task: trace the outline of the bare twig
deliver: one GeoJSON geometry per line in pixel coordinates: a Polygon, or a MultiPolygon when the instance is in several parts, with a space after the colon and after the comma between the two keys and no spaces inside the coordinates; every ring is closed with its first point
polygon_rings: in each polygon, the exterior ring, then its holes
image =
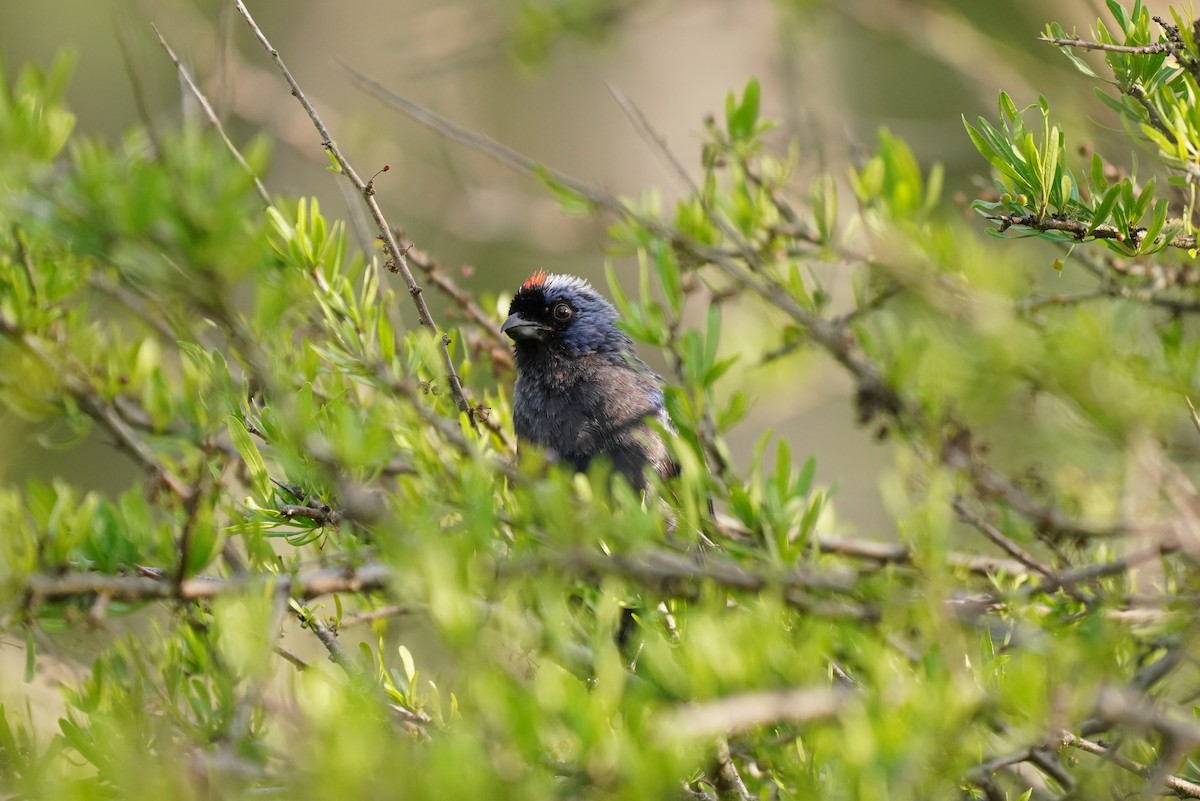
{"type": "Polygon", "coordinates": [[[362,612],[343,618],[339,624],[339,630],[391,617],[396,617],[409,615],[424,609],[424,605],[416,604],[396,604],[362,612]]]}
{"type": "MultiPolygon", "coordinates": [[[[1064,730],[1060,735],[1061,743],[1104,758],[1120,768],[1143,778],[1150,778],[1153,770],[1113,752],[1110,748],[1064,730]]],[[[1163,781],[1163,784],[1178,795],[1191,798],[1200,798],[1200,784],[1195,783],[1169,774],[1163,781]]]]}
{"type": "Polygon", "coordinates": [[[306,671],[310,666],[300,657],[292,651],[281,646],[274,646],[273,651],[288,662],[295,666],[298,671],[306,671]]]}
{"type": "Polygon", "coordinates": [[[153,569],[139,570],[140,575],[118,576],[87,572],[68,573],[59,575],[37,574],[25,578],[24,588],[31,605],[97,595],[130,601],[145,601],[174,597],[186,600],[198,600],[245,592],[273,583],[277,592],[289,597],[309,599],[338,592],[365,592],[388,589],[394,573],[388,568],[375,562],[354,568],[348,567],[332,568],[291,576],[256,575],[227,579],[200,576],[188,578],[176,585],[165,572],[153,569]]]}
{"type": "Polygon", "coordinates": [[[451,341],[449,335],[438,328],[423,297],[423,290],[415,281],[403,251],[398,245],[392,229],[376,201],[373,181],[364,181],[355,170],[332,139],[320,116],[284,63],[277,50],[273,48],[241,0],[234,0],[237,9],[270,57],[313,123],[321,138],[321,146],[330,153],[342,171],[362,196],[377,225],[392,267],[400,273],[406,284],[421,324],[439,337],[443,365],[455,402],[460,413],[465,415],[473,429],[478,433],[479,429],[475,417],[474,406],[467,398],[449,350],[451,341]]]}
{"type": "Polygon", "coordinates": [[[1116,722],[1142,730],[1153,730],[1171,739],[1193,746],[1200,744],[1200,724],[1167,715],[1150,705],[1144,696],[1126,688],[1106,688],[1099,693],[1097,700],[1097,710],[1100,717],[1110,722],[1116,722]]]}
{"type": "Polygon", "coordinates": [[[1039,584],[1023,588],[1021,593],[1023,597],[1031,597],[1037,595],[1051,593],[1059,589],[1067,588],[1096,579],[1126,573],[1133,567],[1164,555],[1174,550],[1173,546],[1162,544],[1154,544],[1131,552],[1120,558],[1107,562],[1089,565],[1081,568],[1054,574],[1039,584]]]}
{"type": "MultiPolygon", "coordinates": [[[[913,565],[913,552],[906,544],[830,534],[820,534],[813,537],[813,545],[821,553],[885,564],[913,565]]],[[[1029,572],[1029,567],[1015,560],[968,553],[950,552],[946,555],[948,563],[976,575],[991,576],[1001,572],[1011,575],[1022,575],[1029,572]]],[[[734,518],[724,515],[717,515],[717,532],[732,539],[743,541],[752,535],[751,531],[734,518]]]]}
{"type": "Polygon", "coordinates": [[[1185,396],[1185,400],[1189,408],[1192,421],[1198,432],[1200,432],[1200,415],[1197,411],[1195,406],[1189,396],[1185,396]]]}
{"type": "MultiPolygon", "coordinates": [[[[707,581],[735,590],[758,591],[768,587],[791,588],[843,594],[855,592],[855,573],[845,570],[827,570],[822,572],[799,568],[783,571],[764,570],[752,571],[729,559],[711,556],[700,562],[681,554],[663,549],[650,550],[636,554],[607,553],[580,548],[560,554],[547,554],[533,559],[536,565],[551,565],[586,575],[620,575],[654,584],[668,585],[676,581],[692,582],[707,581]]],[[[522,574],[530,565],[528,560],[518,559],[501,567],[503,573],[522,574]]]]}
{"type": "Polygon", "coordinates": [[[194,82],[188,72],[156,26],[151,24],[160,44],[175,65],[180,76],[199,104],[209,122],[214,128],[227,148],[235,159],[252,178],[256,189],[265,206],[270,207],[273,203],[265,187],[241,153],[228,136],[218,116],[204,94],[194,82]]]}
{"type": "Polygon", "coordinates": [[[500,574],[506,577],[527,575],[531,570],[555,570],[560,573],[590,580],[606,576],[619,576],[670,597],[693,599],[699,597],[706,582],[734,591],[754,593],[771,588],[779,590],[783,601],[792,607],[818,617],[872,621],[878,618],[878,610],[847,598],[856,591],[855,575],[847,571],[779,570],[750,570],[730,560],[710,557],[699,563],[677,553],[659,549],[636,554],[607,554],[582,548],[559,554],[544,554],[514,560],[500,566],[500,574]],[[822,598],[819,593],[840,596],[836,599],[822,598]]]}
{"type": "Polygon", "coordinates": [[[389,90],[381,84],[345,62],[339,62],[359,87],[379,100],[448,139],[459,142],[488,155],[503,164],[525,174],[544,177],[598,206],[617,213],[624,213],[625,205],[607,191],[570,177],[565,174],[539,164],[535,161],[487,136],[458,125],[427,108],[389,90]]]}
{"type": "Polygon", "coordinates": [[[1056,772],[1053,768],[1057,767],[1057,772],[1061,773],[1062,768],[1043,758],[1039,761],[1039,755],[1045,748],[1043,744],[1039,744],[996,757],[980,765],[968,773],[966,777],[968,781],[984,789],[988,795],[989,801],[994,798],[999,801],[1008,797],[997,788],[992,775],[1002,769],[1011,768],[1025,762],[1038,763],[1040,767],[1051,767],[1050,773],[1056,772]]]}
{"type": "Polygon", "coordinates": [[[1019,546],[990,523],[977,515],[969,509],[961,498],[956,498],[953,503],[953,508],[962,520],[978,530],[990,541],[1027,567],[1045,576],[1051,576],[1053,571],[1049,566],[1043,563],[1027,551],[1019,546]]]}
{"type": "MultiPolygon", "coordinates": [[[[912,565],[914,556],[907,545],[833,535],[818,535],[813,542],[820,552],[851,558],[862,559],[887,564],[912,565]]],[[[1011,575],[1021,575],[1027,573],[1027,566],[1018,561],[973,554],[950,552],[946,557],[950,565],[962,568],[973,574],[985,576],[991,576],[1002,572],[1011,575]]]]}
{"type": "Polygon", "coordinates": [[[1169,52],[1169,45],[1165,42],[1160,42],[1149,45],[1139,46],[1129,46],[1103,43],[1085,40],[1079,37],[1068,38],[1054,37],[1038,37],[1039,41],[1062,47],[1067,47],[1092,51],[1092,50],[1136,55],[1146,55],[1169,52]]]}
{"type": "Polygon", "coordinates": [[[664,160],[684,186],[695,193],[699,194],[697,186],[684,166],[669,148],[664,137],[653,128],[643,113],[617,85],[610,83],[606,86],[616,102],[633,124],[638,132],[664,160]]]}
{"type": "Polygon", "coordinates": [[[178,561],[175,577],[175,584],[181,587],[187,575],[187,569],[190,558],[192,540],[198,520],[200,509],[200,505],[204,497],[204,488],[206,471],[199,469],[195,483],[183,503],[185,518],[177,541],[178,561]]]}
{"type": "Polygon", "coordinates": [[[303,625],[313,631],[329,653],[329,659],[341,668],[350,678],[365,679],[365,672],[348,654],[342,646],[338,639],[337,634],[315,616],[306,617],[298,611],[297,615],[301,620],[303,625]]]}
{"type": "Polygon", "coordinates": [[[89,285],[106,294],[121,304],[154,331],[166,343],[176,343],[180,335],[173,330],[163,318],[163,311],[160,307],[152,313],[146,307],[142,299],[128,287],[120,283],[99,277],[95,271],[88,275],[89,285]]]}
{"type": "Polygon", "coordinates": [[[1104,288],[1099,288],[1071,293],[1058,293],[1041,296],[1030,296],[1019,300],[1015,302],[1016,309],[1023,313],[1035,312],[1049,306],[1072,306],[1093,300],[1112,297],[1112,293],[1104,288]]]}
{"type": "Polygon", "coordinates": [[[163,152],[161,136],[153,116],[149,111],[140,69],[134,63],[130,40],[132,36],[130,27],[120,18],[119,6],[113,5],[113,28],[126,75],[131,87],[134,101],[138,116],[146,133],[155,157],[160,158],[163,152]]]}

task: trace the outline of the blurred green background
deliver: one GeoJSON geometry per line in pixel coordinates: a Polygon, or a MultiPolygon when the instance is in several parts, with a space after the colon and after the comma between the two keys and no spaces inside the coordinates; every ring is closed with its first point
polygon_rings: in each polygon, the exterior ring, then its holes
{"type": "MultiPolygon", "coordinates": [[[[1097,141],[1115,124],[1091,94],[1089,84],[1056,50],[1035,40],[1049,20],[1085,33],[1103,11],[1100,2],[1028,0],[1021,2],[683,0],[359,0],[349,3],[261,0],[249,6],[361,174],[392,166],[376,185],[385,212],[419,247],[433,254],[478,295],[501,297],[534,269],[578,273],[603,284],[604,225],[567,216],[541,186],[392,112],[355,88],[338,62],[349,63],[400,93],[564,172],[632,197],[652,190],[671,200],[685,189],[611,98],[609,84],[622,89],[645,114],[684,165],[698,165],[702,119],[722,109],[725,93],[757,75],[763,85],[764,115],[783,122],[772,140],[780,152],[798,142],[797,191],[826,169],[844,181],[847,166],[872,147],[881,126],[907,140],[923,164],[944,163],[949,213],[964,214],[986,168],[962,130],[961,116],[994,115],[996,93],[1004,88],[1022,105],[1045,93],[1073,143],[1097,141]]],[[[60,49],[74,52],[78,66],[68,96],[82,133],[114,141],[133,125],[163,128],[201,119],[150,27],[155,24],[189,67],[239,143],[261,134],[274,143],[273,169],[264,179],[272,193],[317,195],[329,216],[353,219],[365,248],[373,245],[359,205],[330,173],[315,131],[229,2],[209,0],[43,0],[0,8],[0,50],[8,75],[25,63],[46,65],[60,49]]],[[[735,453],[744,457],[768,427],[792,441],[799,457],[816,456],[818,481],[839,487],[834,503],[847,530],[886,537],[889,527],[878,488],[891,454],[854,425],[847,380],[817,356],[810,359],[802,373],[745,366],[754,409],[734,438],[735,453]]],[[[59,432],[29,429],[10,417],[0,419],[0,481],[61,475],[84,486],[115,490],[128,484],[133,470],[101,440],[64,444],[59,432]]],[[[1053,255],[1043,246],[1024,243],[1019,254],[1048,263],[1053,255]]],[[[832,286],[837,303],[850,302],[834,266],[832,286]]]]}

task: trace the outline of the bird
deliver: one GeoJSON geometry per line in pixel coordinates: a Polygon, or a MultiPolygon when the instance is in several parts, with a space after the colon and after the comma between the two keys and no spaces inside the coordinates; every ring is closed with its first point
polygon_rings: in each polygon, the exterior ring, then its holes
{"type": "Polygon", "coordinates": [[[631,337],[617,326],[618,312],[609,301],[583,278],[539,270],[523,283],[513,297],[501,331],[513,340],[516,375],[513,396],[514,427],[519,444],[539,447],[551,461],[563,463],[582,473],[598,458],[607,458],[616,474],[624,477],[635,490],[646,491],[650,470],[665,480],[679,473],[660,432],[674,430],[665,405],[663,381],[637,354],[631,337]]]}

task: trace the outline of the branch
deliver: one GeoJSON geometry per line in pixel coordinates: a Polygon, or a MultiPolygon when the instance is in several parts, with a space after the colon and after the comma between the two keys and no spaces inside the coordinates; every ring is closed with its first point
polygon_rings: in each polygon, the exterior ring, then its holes
{"type": "Polygon", "coordinates": [[[1022,589],[1021,595],[1026,598],[1038,595],[1051,593],[1060,589],[1069,588],[1081,583],[1105,577],[1123,574],[1138,565],[1170,553],[1176,548],[1172,545],[1164,544],[1154,544],[1129,553],[1117,559],[1051,575],[1042,583],[1022,589]]]}
{"type": "Polygon", "coordinates": [[[716,750],[716,763],[711,772],[711,780],[717,792],[719,801],[754,801],[755,797],[751,794],[741,778],[733,762],[728,743],[724,737],[719,737],[717,741],[716,750]]]}
{"type": "Polygon", "coordinates": [[[1065,771],[1048,746],[1040,743],[992,759],[976,767],[965,776],[966,780],[982,788],[989,793],[989,799],[995,798],[1001,801],[1009,797],[999,792],[992,777],[999,770],[1016,766],[1022,763],[1029,762],[1053,778],[1061,785],[1069,790],[1074,784],[1073,778],[1065,771]],[[997,791],[994,796],[991,791],[997,791]]]}
{"type": "Polygon", "coordinates": [[[721,735],[733,736],[756,728],[784,723],[803,723],[835,717],[852,696],[847,690],[818,687],[742,693],[711,701],[682,705],[666,712],[657,727],[666,735],[703,738],[721,735]]]}
{"type": "Polygon", "coordinates": [[[337,634],[313,615],[306,615],[302,610],[296,610],[296,614],[301,622],[302,626],[311,629],[328,651],[330,661],[337,665],[349,676],[353,679],[365,680],[366,676],[361,667],[353,661],[342,646],[338,639],[337,634]]]}
{"type": "Polygon", "coordinates": [[[227,579],[201,576],[186,579],[176,584],[167,573],[153,568],[139,568],[140,575],[116,575],[80,572],[57,575],[35,574],[25,578],[23,588],[31,606],[46,601],[65,601],[97,595],[133,602],[172,598],[198,600],[251,591],[273,584],[276,592],[289,597],[309,599],[334,593],[363,592],[389,589],[394,575],[389,568],[377,563],[368,563],[362,566],[330,568],[292,576],[259,574],[251,576],[227,579]]]}
{"type": "MultiPolygon", "coordinates": [[[[1088,238],[1101,239],[1109,239],[1124,243],[1130,240],[1128,247],[1140,248],[1144,243],[1139,240],[1146,233],[1146,228],[1137,228],[1124,232],[1109,224],[1094,226],[1074,219],[1012,213],[1005,215],[987,215],[987,219],[997,222],[1001,233],[1014,226],[1029,228],[1042,233],[1049,231],[1060,231],[1071,235],[1077,240],[1082,241],[1088,238]]],[[[1195,235],[1177,235],[1167,240],[1161,235],[1155,239],[1155,243],[1161,243],[1165,241],[1167,246],[1180,249],[1189,250],[1197,248],[1197,239],[1195,235]]]]}
{"type": "MultiPolygon", "coordinates": [[[[887,564],[913,565],[913,554],[911,548],[902,544],[830,535],[818,535],[815,539],[815,546],[822,553],[867,560],[887,564]]],[[[991,576],[1002,573],[1014,576],[1027,574],[1027,566],[1018,561],[980,555],[951,552],[946,555],[948,563],[976,575],[991,576]]]]}
{"type": "Polygon", "coordinates": [[[398,604],[365,611],[343,618],[338,625],[338,631],[357,625],[387,618],[405,616],[412,614],[427,608],[422,604],[398,604]]]}
{"type": "Polygon", "coordinates": [[[413,277],[404,253],[399,247],[392,230],[376,201],[373,180],[363,181],[334,142],[318,113],[284,63],[279,54],[271,45],[246,8],[242,0],[234,0],[237,9],[270,57],[313,123],[321,138],[321,146],[333,156],[339,167],[362,196],[376,223],[389,258],[389,268],[402,275],[416,309],[420,323],[440,338],[440,349],[444,368],[451,387],[451,392],[460,413],[465,414],[473,429],[479,433],[473,406],[467,398],[449,351],[450,337],[438,328],[423,297],[423,291],[413,277]]]}
{"type": "Polygon", "coordinates": [[[194,82],[175,53],[156,26],[151,24],[160,44],[175,65],[180,76],[199,104],[209,122],[214,128],[227,148],[235,159],[252,178],[256,189],[265,206],[270,208],[273,203],[265,187],[238,149],[229,138],[218,116],[205,96],[194,82]]]}
{"type": "Polygon", "coordinates": [[[670,551],[654,550],[635,555],[602,553],[584,548],[566,552],[515,559],[498,567],[502,576],[524,576],[535,570],[552,570],[586,579],[594,579],[606,576],[619,576],[673,597],[692,598],[700,597],[700,583],[709,582],[732,591],[759,592],[770,589],[780,590],[783,602],[814,615],[870,621],[877,619],[879,611],[844,598],[835,602],[824,602],[812,596],[811,591],[850,596],[856,592],[855,574],[845,571],[820,573],[804,569],[751,571],[728,559],[709,557],[700,562],[670,551]]]}
{"type": "MultiPolygon", "coordinates": [[[[1064,730],[1060,734],[1060,741],[1063,746],[1069,746],[1104,758],[1120,768],[1143,778],[1150,778],[1155,771],[1116,753],[1112,749],[1064,730]]],[[[1192,798],[1200,798],[1200,785],[1169,774],[1163,781],[1164,785],[1180,796],[1192,798]]]]}
{"type": "Polygon", "coordinates": [[[961,498],[956,498],[953,503],[953,508],[962,520],[980,531],[985,537],[1003,550],[1023,565],[1044,576],[1052,576],[1052,569],[1043,563],[1027,551],[1019,546],[990,523],[973,513],[965,504],[961,498]]]}
{"type": "MultiPolygon", "coordinates": [[[[598,551],[579,549],[545,559],[584,573],[620,575],[650,582],[670,583],[674,580],[701,581],[707,580],[731,589],[757,592],[768,587],[791,588],[848,594],[855,590],[855,574],[849,571],[828,571],[824,573],[799,568],[783,571],[749,571],[730,559],[711,557],[699,560],[666,550],[652,550],[638,555],[608,554],[598,551]]],[[[523,569],[518,560],[513,566],[518,570],[523,569]]]]}
{"type": "Polygon", "coordinates": [[[1160,42],[1149,45],[1139,46],[1132,46],[1109,44],[1085,40],[1079,37],[1068,38],[1048,37],[1037,37],[1039,41],[1062,47],[1068,47],[1090,51],[1101,51],[1137,55],[1146,55],[1170,52],[1170,48],[1168,42],[1160,42]]]}
{"type": "Polygon", "coordinates": [[[281,646],[276,645],[272,648],[275,653],[294,666],[297,670],[302,672],[310,668],[309,666],[303,659],[293,652],[281,646]]]}
{"type": "Polygon", "coordinates": [[[1011,509],[1041,529],[1042,533],[1072,538],[1079,537],[1088,538],[1115,537],[1126,533],[1122,524],[1108,524],[1075,519],[1051,504],[1047,504],[1023,490],[1010,479],[989,466],[975,459],[970,444],[970,433],[964,430],[954,435],[943,435],[942,460],[947,466],[961,470],[969,477],[979,495],[984,499],[999,498],[1011,509]]]}
{"type": "MultiPolygon", "coordinates": [[[[1134,727],[1140,730],[1153,730],[1170,739],[1192,746],[1200,744],[1200,724],[1172,717],[1168,717],[1149,705],[1144,696],[1123,688],[1108,688],[1101,691],[1097,700],[1097,709],[1100,718],[1112,723],[1119,723],[1134,727]]],[[[1168,663],[1167,668],[1173,667],[1173,663],[1168,663]]]]}
{"type": "MultiPolygon", "coordinates": [[[[904,544],[836,535],[816,535],[813,539],[813,544],[820,553],[884,564],[914,566],[913,553],[910,547],[904,544]]],[[[949,552],[946,559],[949,564],[980,576],[993,576],[1001,572],[1015,576],[1024,575],[1029,572],[1029,567],[1019,561],[983,555],[957,552],[949,552]]],[[[732,518],[722,515],[717,520],[718,531],[731,539],[743,541],[751,534],[750,530],[732,518]]]]}

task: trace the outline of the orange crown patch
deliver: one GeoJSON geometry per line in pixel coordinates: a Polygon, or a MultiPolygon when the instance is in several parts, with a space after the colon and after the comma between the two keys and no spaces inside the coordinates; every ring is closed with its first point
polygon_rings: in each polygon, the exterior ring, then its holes
{"type": "Polygon", "coordinates": [[[522,284],[522,289],[528,290],[540,287],[544,284],[548,276],[543,270],[539,270],[522,284]]]}

